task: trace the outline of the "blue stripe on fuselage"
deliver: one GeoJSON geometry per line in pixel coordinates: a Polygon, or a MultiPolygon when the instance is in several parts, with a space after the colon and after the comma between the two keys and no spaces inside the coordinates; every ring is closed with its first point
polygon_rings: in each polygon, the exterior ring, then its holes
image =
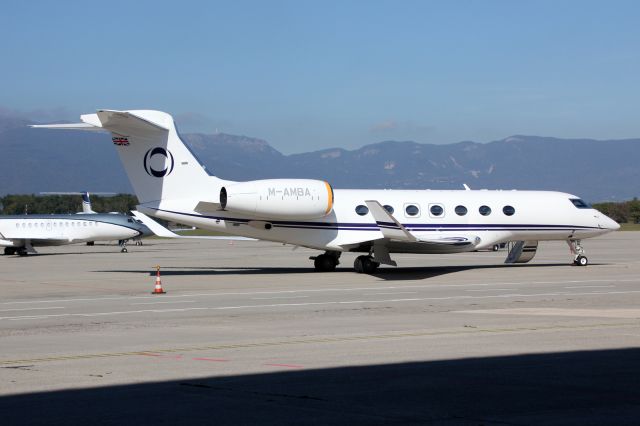
{"type": "MultiPolygon", "coordinates": [[[[406,229],[414,231],[440,231],[444,230],[451,231],[503,231],[507,230],[530,231],[578,230],[601,229],[597,227],[570,225],[515,224],[429,224],[425,223],[421,224],[409,223],[403,225],[406,229]]],[[[304,229],[352,230],[361,231],[375,231],[382,227],[396,229],[400,229],[395,223],[389,222],[367,223],[329,222],[291,221],[272,220],[268,220],[274,227],[304,229]]],[[[215,220],[219,220],[240,223],[247,223],[253,219],[227,217],[221,216],[213,216],[151,208],[152,210],[186,216],[215,220]]]]}

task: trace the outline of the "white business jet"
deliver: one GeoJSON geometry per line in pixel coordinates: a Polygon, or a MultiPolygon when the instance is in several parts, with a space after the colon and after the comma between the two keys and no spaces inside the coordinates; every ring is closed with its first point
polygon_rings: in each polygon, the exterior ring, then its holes
{"type": "Polygon", "coordinates": [[[371,273],[381,264],[396,266],[392,253],[457,253],[489,248],[504,242],[515,242],[507,256],[506,263],[522,263],[533,259],[540,240],[566,240],[574,254],[574,264],[584,266],[589,264],[580,240],[612,232],[620,227],[616,222],[591,207],[577,196],[565,193],[541,191],[461,190],[400,190],[334,189],[326,181],[302,179],[276,179],[241,182],[229,181],[210,175],[180,138],[172,117],[164,112],[146,110],[117,111],[101,110],[94,114],[81,115],[82,123],[32,126],[45,128],[108,131],[139,200],[138,210],[144,214],[201,228],[321,250],[323,254],[313,257],[316,271],[334,271],[342,252],[367,253],[355,259],[354,265],[356,272],[371,273]]]}
{"type": "Polygon", "coordinates": [[[86,242],[92,246],[94,241],[106,241],[119,240],[121,251],[127,253],[126,241],[132,238],[153,235],[150,229],[140,221],[130,216],[119,213],[101,214],[92,210],[88,192],[63,194],[81,194],[83,198],[83,213],[69,214],[30,215],[0,216],[0,247],[4,247],[4,255],[17,255],[23,256],[29,253],[37,253],[34,247],[39,246],[54,246],[86,242]]]}

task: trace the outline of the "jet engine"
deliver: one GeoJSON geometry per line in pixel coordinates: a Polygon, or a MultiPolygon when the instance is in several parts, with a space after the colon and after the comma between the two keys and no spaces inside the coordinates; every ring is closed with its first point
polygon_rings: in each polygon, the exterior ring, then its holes
{"type": "Polygon", "coordinates": [[[222,209],[232,212],[261,218],[286,219],[312,219],[324,217],[331,213],[333,206],[333,190],[329,183],[324,181],[303,179],[268,179],[236,183],[223,187],[220,192],[220,202],[222,209]]]}

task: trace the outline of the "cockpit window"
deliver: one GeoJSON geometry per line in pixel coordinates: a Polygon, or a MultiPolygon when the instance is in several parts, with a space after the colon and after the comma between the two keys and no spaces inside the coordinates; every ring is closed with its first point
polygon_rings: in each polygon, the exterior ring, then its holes
{"type": "Polygon", "coordinates": [[[591,209],[592,207],[587,203],[581,199],[570,199],[570,200],[576,208],[581,209],[591,209]]]}

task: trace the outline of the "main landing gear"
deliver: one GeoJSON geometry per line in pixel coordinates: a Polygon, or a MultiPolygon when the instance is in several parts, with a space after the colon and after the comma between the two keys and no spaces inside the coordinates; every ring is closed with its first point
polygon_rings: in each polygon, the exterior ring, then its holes
{"type": "Polygon", "coordinates": [[[574,257],[573,264],[577,266],[587,266],[589,262],[587,257],[585,256],[585,252],[581,244],[581,240],[566,240],[574,257]]]}
{"type": "Polygon", "coordinates": [[[317,256],[310,257],[311,260],[314,260],[314,267],[317,272],[330,272],[335,270],[337,265],[340,263],[339,260],[341,252],[335,251],[326,251],[325,253],[317,256]]]}
{"type": "Polygon", "coordinates": [[[354,268],[356,272],[361,273],[370,274],[376,271],[380,264],[374,260],[372,256],[368,255],[361,255],[356,258],[354,262],[354,268]]]}
{"type": "Polygon", "coordinates": [[[14,255],[16,254],[20,256],[25,256],[29,253],[25,247],[5,247],[4,251],[4,255],[14,255]]]}

